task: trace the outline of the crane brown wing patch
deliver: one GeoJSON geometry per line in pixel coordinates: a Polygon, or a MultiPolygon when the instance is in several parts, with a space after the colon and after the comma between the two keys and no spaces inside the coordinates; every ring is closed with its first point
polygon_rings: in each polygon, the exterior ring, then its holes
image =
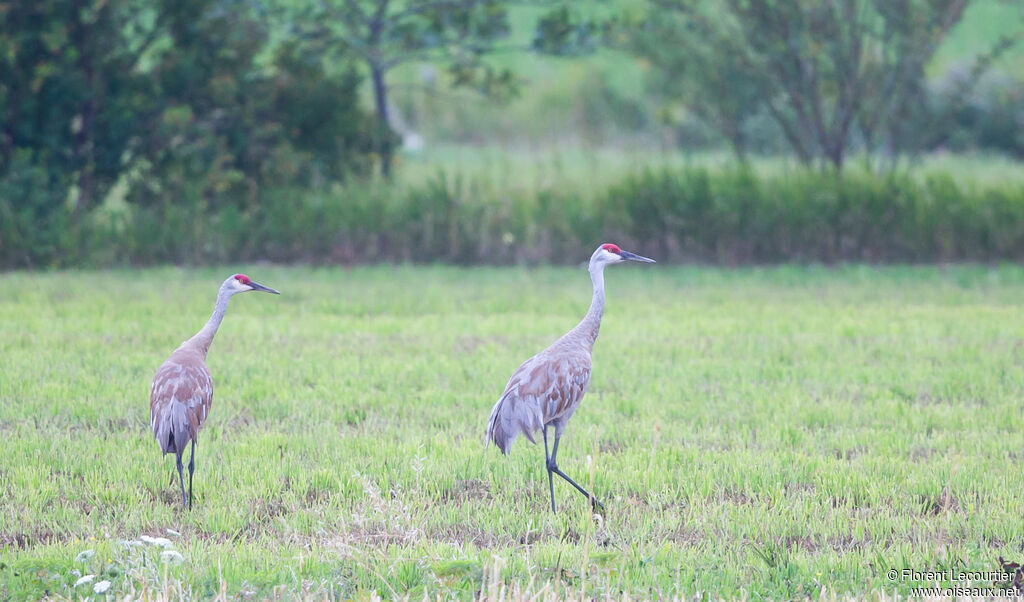
{"type": "Polygon", "coordinates": [[[565,354],[551,355],[543,353],[535,356],[520,366],[510,379],[503,394],[492,410],[487,433],[488,441],[493,440],[505,454],[517,435],[523,433],[531,442],[536,442],[532,434],[547,424],[573,412],[582,400],[589,382],[591,367],[590,355],[582,352],[577,354],[565,354]]]}
{"type": "Polygon", "coordinates": [[[213,384],[209,372],[200,357],[176,353],[162,365],[155,375],[151,392],[151,424],[154,434],[164,453],[181,453],[189,441],[195,438],[207,416],[212,402],[213,384]]]}
{"type": "Polygon", "coordinates": [[[563,355],[543,362],[532,370],[529,378],[520,388],[520,395],[533,397],[540,402],[544,424],[554,421],[563,415],[574,410],[582,400],[589,382],[591,367],[590,358],[580,355],[563,355]]]}

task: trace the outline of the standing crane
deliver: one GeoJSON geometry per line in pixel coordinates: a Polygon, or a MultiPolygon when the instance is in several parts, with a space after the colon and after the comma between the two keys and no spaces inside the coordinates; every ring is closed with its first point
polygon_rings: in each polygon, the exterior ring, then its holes
{"type": "Polygon", "coordinates": [[[227,309],[230,298],[237,293],[260,291],[275,294],[280,292],[254,282],[244,274],[235,274],[224,281],[220,287],[214,311],[206,325],[195,335],[180,345],[156,372],[151,391],[151,425],[154,435],[164,454],[175,453],[183,504],[191,510],[192,500],[192,480],[194,469],[194,449],[198,432],[208,416],[213,394],[213,384],[206,362],[207,353],[227,309]],[[189,478],[188,496],[186,500],[183,476],[182,456],[190,440],[192,444],[188,466],[189,478]]]}
{"type": "Polygon", "coordinates": [[[593,296],[588,312],[578,325],[547,348],[522,364],[510,378],[502,395],[492,409],[486,433],[488,446],[492,440],[502,452],[507,455],[516,437],[521,433],[535,444],[534,433],[540,429],[543,435],[552,511],[556,512],[553,488],[553,475],[557,474],[595,504],[603,509],[602,504],[558,467],[556,459],[560,439],[570,418],[578,408],[583,398],[591,376],[592,350],[598,335],[605,302],[604,289],[604,269],[607,265],[629,261],[655,263],[654,260],[621,250],[616,244],[603,244],[594,251],[589,262],[589,271],[593,285],[593,296]],[[555,428],[553,447],[548,454],[548,427],[555,428]]]}

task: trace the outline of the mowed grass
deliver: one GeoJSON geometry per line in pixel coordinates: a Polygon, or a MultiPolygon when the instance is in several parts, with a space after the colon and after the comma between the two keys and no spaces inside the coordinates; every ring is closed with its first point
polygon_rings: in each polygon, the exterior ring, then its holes
{"type": "Polygon", "coordinates": [[[582,269],[361,268],[352,270],[244,266],[252,278],[283,291],[281,296],[249,294],[236,297],[209,355],[216,400],[198,444],[194,510],[181,510],[171,457],[161,457],[149,430],[148,397],[152,373],[175,347],[204,324],[221,280],[238,268],[0,275],[0,598],[90,595],[100,579],[111,581],[110,594],[175,585],[183,596],[333,595],[339,597],[471,597],[492,569],[511,585],[532,581],[549,592],[670,597],[700,593],[772,598],[886,590],[907,593],[914,583],[888,580],[888,569],[997,569],[999,557],[1024,558],[1024,417],[1020,411],[1024,388],[1024,270],[1018,267],[714,269],[628,265],[608,269],[608,308],[596,348],[591,389],[562,439],[559,465],[602,498],[608,510],[599,518],[567,484],[555,483],[559,514],[549,512],[542,449],[519,438],[508,458],[482,444],[489,410],[517,365],[575,324],[590,301],[590,282],[582,269]],[[185,561],[165,564],[151,545],[128,545],[143,535],[167,537],[185,561]],[[97,574],[94,584],[72,585],[86,574],[97,574]]]}

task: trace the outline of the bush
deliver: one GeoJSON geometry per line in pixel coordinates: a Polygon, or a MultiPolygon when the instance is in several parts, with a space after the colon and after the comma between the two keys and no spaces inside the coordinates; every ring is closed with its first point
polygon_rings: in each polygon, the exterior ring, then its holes
{"type": "Polygon", "coordinates": [[[913,262],[1014,260],[1024,257],[1024,188],[1011,185],[981,189],[957,184],[950,175],[929,175],[920,180],[907,173],[876,174],[849,170],[841,174],[807,170],[757,178],[749,169],[739,168],[712,174],[702,169],[650,173],[632,177],[610,190],[605,200],[606,217],[623,227],[611,231],[623,242],[665,259],[729,264],[791,261],[806,262],[913,262]]]}
{"type": "Polygon", "coordinates": [[[14,211],[9,203],[0,201],[0,259],[6,267],[32,265],[197,264],[263,260],[286,263],[445,262],[462,264],[571,263],[582,261],[602,240],[612,240],[663,261],[733,264],[785,262],[910,262],[1024,260],[1024,186],[964,185],[948,175],[877,174],[852,169],[842,173],[799,170],[760,175],[748,167],[667,169],[638,173],[589,198],[557,185],[534,191],[503,189],[485,178],[454,177],[444,173],[412,188],[378,182],[355,183],[319,192],[287,188],[263,189],[256,204],[223,203],[128,205],[120,213],[107,215],[102,208],[69,234],[65,222],[35,222],[32,213],[14,211]]]}

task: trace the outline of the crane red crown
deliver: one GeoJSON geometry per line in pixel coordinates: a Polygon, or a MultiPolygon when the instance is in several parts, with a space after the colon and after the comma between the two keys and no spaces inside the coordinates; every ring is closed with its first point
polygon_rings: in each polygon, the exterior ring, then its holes
{"type": "Polygon", "coordinates": [[[250,279],[247,275],[241,273],[239,274],[234,275],[234,278],[241,283],[246,285],[250,284],[251,280],[250,279]]]}
{"type": "Polygon", "coordinates": [[[621,250],[618,246],[614,244],[609,243],[602,245],[602,248],[610,252],[617,254],[621,254],[621,250]]]}

